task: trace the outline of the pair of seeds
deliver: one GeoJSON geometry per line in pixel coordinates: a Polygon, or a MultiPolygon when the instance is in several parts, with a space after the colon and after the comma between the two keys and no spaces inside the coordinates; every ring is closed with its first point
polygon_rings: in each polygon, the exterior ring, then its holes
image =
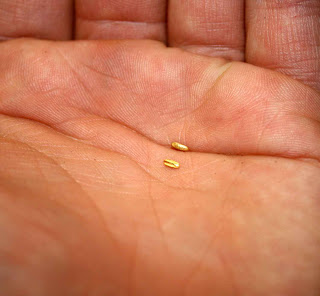
{"type": "MultiPolygon", "coordinates": [[[[165,161],[164,159],[164,165],[168,167],[176,169],[180,168],[180,164],[177,162],[173,160],[166,159],[165,161]]],[[[171,146],[175,149],[181,151],[185,151],[183,152],[189,151],[189,148],[185,145],[181,144],[177,142],[173,142],[171,146]]]]}

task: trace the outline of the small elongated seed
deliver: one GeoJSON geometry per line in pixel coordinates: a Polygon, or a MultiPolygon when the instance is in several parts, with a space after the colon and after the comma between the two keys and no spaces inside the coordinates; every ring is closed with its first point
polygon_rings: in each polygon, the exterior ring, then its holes
{"type": "Polygon", "coordinates": [[[181,151],[189,151],[189,148],[187,146],[177,142],[173,142],[172,145],[173,148],[181,151]]]}
{"type": "Polygon", "coordinates": [[[164,159],[164,165],[168,167],[176,169],[180,168],[180,164],[178,162],[171,160],[166,159],[165,161],[164,159]]]}

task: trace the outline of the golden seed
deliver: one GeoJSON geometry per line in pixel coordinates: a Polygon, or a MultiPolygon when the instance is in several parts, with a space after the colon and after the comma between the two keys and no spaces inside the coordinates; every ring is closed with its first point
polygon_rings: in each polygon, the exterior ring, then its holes
{"type": "Polygon", "coordinates": [[[178,162],[171,160],[167,160],[169,159],[165,160],[164,161],[164,165],[171,168],[177,169],[181,166],[180,165],[178,162]]]}
{"type": "Polygon", "coordinates": [[[181,151],[189,151],[189,148],[185,145],[181,144],[177,142],[173,142],[172,145],[173,148],[181,151]]]}

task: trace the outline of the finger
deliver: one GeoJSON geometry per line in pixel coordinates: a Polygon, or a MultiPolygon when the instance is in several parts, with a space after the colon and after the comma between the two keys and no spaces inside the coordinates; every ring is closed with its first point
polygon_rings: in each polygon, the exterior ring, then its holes
{"type": "Polygon", "coordinates": [[[113,0],[76,0],[76,39],[150,39],[162,41],[166,41],[166,27],[165,23],[166,17],[166,0],[125,0],[121,1],[113,0]]]}
{"type": "Polygon", "coordinates": [[[244,45],[245,41],[244,24],[244,4],[243,0],[228,0],[218,1],[196,0],[171,0],[169,7],[168,27],[169,43],[172,46],[177,46],[182,47],[190,51],[207,55],[222,57],[234,60],[242,60],[244,56],[244,45]]]}
{"type": "Polygon", "coordinates": [[[0,0],[0,38],[3,40],[22,37],[29,37],[58,40],[66,40],[72,38],[72,0],[49,0],[45,1],[39,0],[30,0],[26,1],[12,0],[0,0]]]}
{"type": "Polygon", "coordinates": [[[274,69],[300,80],[318,89],[320,88],[320,0],[285,0],[281,1],[275,0],[247,0],[246,20],[247,24],[247,37],[246,58],[248,62],[257,65],[274,69]]]}

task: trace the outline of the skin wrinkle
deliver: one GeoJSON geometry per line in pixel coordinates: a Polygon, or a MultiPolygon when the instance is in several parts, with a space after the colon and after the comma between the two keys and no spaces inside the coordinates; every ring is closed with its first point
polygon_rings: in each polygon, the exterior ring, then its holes
{"type": "MultiPolygon", "coordinates": [[[[104,73],[96,69],[95,69],[88,65],[84,64],[82,64],[82,65],[96,73],[102,76],[104,77],[102,78],[110,78],[115,80],[121,83],[122,86],[125,86],[128,91],[130,91],[130,93],[136,95],[136,96],[140,96],[140,94],[135,92],[127,86],[125,82],[119,78],[115,76],[110,75],[106,73],[104,73]]],[[[131,130],[144,136],[146,136],[142,134],[137,130],[136,130],[131,127],[130,127],[123,122],[118,120],[119,121],[117,121],[113,118],[110,116],[107,118],[109,118],[114,121],[112,122],[118,122],[125,126],[131,130]]],[[[161,96],[157,98],[158,100],[159,98],[160,100],[161,96]]],[[[180,87],[176,89],[179,89],[183,87],[180,87]]],[[[161,111],[157,110],[155,111],[159,112],[161,111]]],[[[92,113],[90,113],[96,115],[98,114],[92,113]]],[[[106,117],[102,117],[102,118],[106,118],[106,117]]],[[[88,112],[87,110],[84,111],[88,112]]],[[[173,91],[175,91],[174,89],[173,91]]]]}
{"type": "MultiPolygon", "coordinates": [[[[142,137],[146,138],[146,139],[150,140],[150,139],[139,131],[135,129],[134,129],[130,126],[127,125],[123,122],[113,119],[110,117],[107,118],[99,116],[100,117],[99,118],[107,120],[109,120],[122,126],[125,127],[131,131],[136,133],[142,137]]],[[[78,80],[84,88],[87,94],[88,96],[90,92],[90,91],[87,87],[83,81],[78,80]]],[[[82,108],[72,107],[73,109],[78,110],[76,109],[87,112],[87,114],[97,116],[99,115],[94,113],[90,113],[86,110],[80,109],[82,108]]],[[[73,67],[68,63],[77,79],[78,79],[78,75],[75,71],[73,67]]],[[[61,125],[61,122],[57,123],[55,123],[54,126],[58,126],[61,125]]],[[[65,59],[61,52],[59,51],[60,52],[62,57],[65,59]]],[[[101,74],[100,71],[94,71],[101,74]]],[[[70,119],[69,117],[67,121],[71,120],[70,119]]],[[[64,123],[62,120],[62,124],[64,123]]],[[[158,143],[159,145],[161,144],[159,143],[158,143]]],[[[105,74],[104,76],[106,76],[105,74]]],[[[108,75],[107,77],[109,77],[108,75]]]]}
{"type": "Polygon", "coordinates": [[[192,114],[193,113],[197,112],[200,109],[211,99],[208,94],[214,90],[219,84],[223,79],[223,78],[231,68],[232,67],[234,62],[229,62],[227,63],[220,68],[224,68],[222,72],[217,78],[213,84],[206,92],[203,96],[208,98],[204,100],[203,101],[198,107],[193,110],[188,114],[185,115],[185,117],[192,114]]]}
{"type": "Polygon", "coordinates": [[[82,66],[90,70],[91,71],[96,72],[94,73],[98,74],[104,78],[110,78],[117,81],[121,83],[121,84],[125,82],[124,81],[117,77],[103,72],[91,66],[84,63],[81,63],[81,67],[82,66]]]}
{"type": "MultiPolygon", "coordinates": [[[[5,139],[8,140],[11,142],[18,142],[18,143],[27,147],[28,147],[28,150],[26,151],[30,151],[30,150],[36,153],[40,153],[40,154],[42,153],[32,147],[26,143],[21,142],[16,140],[10,139],[5,139]]],[[[60,207],[68,211],[70,211],[70,208],[66,206],[62,203],[57,200],[51,200],[51,202],[53,202],[60,207]]],[[[83,217],[76,212],[71,212],[75,214],[76,214],[78,218],[80,218],[84,222],[83,217]]],[[[52,159],[49,155],[47,158],[51,160],[53,160],[52,159]]],[[[65,176],[69,177],[68,176],[67,173],[65,176]]],[[[43,156],[45,155],[44,153],[43,156]]],[[[54,161],[53,163],[55,164],[54,161]]]]}
{"type": "Polygon", "coordinates": [[[176,117],[174,120],[167,124],[161,126],[161,130],[162,129],[173,124],[177,122],[183,118],[186,118],[191,115],[198,111],[200,109],[211,99],[208,94],[217,87],[217,84],[221,81],[223,77],[226,73],[231,67],[233,62],[229,62],[231,63],[227,63],[221,67],[223,67],[223,68],[227,67],[218,77],[213,84],[205,93],[202,97],[207,97],[207,99],[203,100],[200,105],[199,105],[194,109],[184,115],[180,117],[176,117]]]}
{"type": "Polygon", "coordinates": [[[134,24],[139,26],[141,25],[145,26],[146,25],[155,25],[153,24],[160,25],[164,25],[167,23],[163,21],[142,21],[130,20],[112,19],[104,19],[106,18],[98,19],[93,19],[86,17],[81,16],[77,16],[78,19],[81,20],[89,22],[104,23],[112,23],[117,24],[115,23],[130,24],[134,24]]]}
{"type": "MultiPolygon", "coordinates": [[[[105,151],[109,151],[113,153],[116,153],[122,156],[127,157],[132,161],[135,163],[146,173],[153,179],[157,182],[163,184],[163,181],[150,174],[149,170],[146,167],[127,156],[112,150],[108,150],[102,149],[105,151]]],[[[293,160],[307,162],[318,168],[320,164],[320,160],[308,157],[301,156],[294,158],[289,158],[293,160]]],[[[87,140],[76,139],[64,133],[57,131],[60,134],[69,138],[73,140],[78,141],[87,145],[92,146],[98,149],[101,149],[101,147],[93,145],[86,141],[87,140]]],[[[165,185],[170,187],[170,188],[182,190],[186,189],[195,191],[196,192],[201,192],[201,190],[200,189],[188,188],[183,188],[171,185],[165,185]]],[[[52,126],[48,126],[47,124],[36,121],[38,123],[52,129],[57,130],[52,126]]],[[[266,155],[255,154],[247,155],[247,156],[252,157],[260,156],[263,157],[266,155]]],[[[204,166],[202,167],[198,167],[197,170],[201,170],[204,166]]],[[[283,157],[279,157],[279,159],[288,159],[284,157],[283,157]]],[[[26,119],[32,121],[34,121],[30,119],[26,119]]],[[[271,155],[270,155],[270,157],[275,157],[271,155]]],[[[210,166],[210,163],[206,164],[210,166]]],[[[7,117],[11,117],[13,116],[9,116],[7,117]]],[[[192,152],[190,153],[194,153],[196,152],[192,152]]]]}
{"type": "Polygon", "coordinates": [[[257,151],[261,151],[262,149],[258,148],[263,146],[262,141],[263,143],[263,137],[264,137],[266,132],[268,129],[268,128],[274,121],[279,115],[280,113],[281,115],[282,110],[279,109],[275,114],[273,114],[272,119],[271,117],[268,121],[266,117],[267,117],[265,113],[263,117],[263,121],[262,125],[263,127],[261,130],[259,134],[259,138],[257,140],[257,151]]]}
{"type": "MultiPolygon", "coordinates": [[[[233,209],[232,209],[226,213],[221,214],[216,222],[215,229],[210,238],[210,239],[207,244],[203,249],[203,251],[199,254],[198,258],[198,262],[197,262],[189,273],[189,275],[185,278],[183,286],[183,295],[187,295],[188,288],[191,284],[196,275],[199,271],[201,269],[202,265],[205,265],[206,261],[205,259],[208,253],[209,253],[219,234],[219,233],[223,232],[224,227],[223,222],[227,216],[231,213],[233,209]]],[[[217,257],[222,261],[220,257],[219,257],[217,253],[217,257]]]]}
{"type": "MultiPolygon", "coordinates": [[[[140,139],[145,139],[146,141],[147,142],[152,141],[144,135],[128,126],[126,126],[120,122],[114,121],[113,119],[109,118],[97,117],[100,118],[101,118],[102,121],[109,121],[114,123],[126,129],[140,137],[140,139]]],[[[102,146],[90,144],[90,142],[91,142],[98,137],[98,133],[96,133],[96,134],[89,138],[82,138],[78,136],[78,140],[83,143],[85,143],[95,147],[98,148],[115,153],[117,153],[117,151],[113,150],[107,150],[102,146]]],[[[53,126],[59,130],[59,125],[60,127],[61,123],[55,123],[53,126]]],[[[134,161],[134,159],[130,158],[128,155],[120,153],[121,156],[127,157],[132,160],[134,161]]],[[[90,115],[96,116],[98,116],[93,113],[87,113],[90,115]]],[[[161,147],[161,144],[157,144],[160,145],[161,147]]]]}
{"type": "MultiPolygon", "coordinates": [[[[302,155],[299,157],[291,158],[294,159],[298,160],[300,159],[304,159],[308,160],[309,159],[313,160],[317,162],[320,162],[317,158],[312,158],[302,155]]],[[[50,126],[45,123],[38,120],[35,122],[39,122],[39,123],[55,130],[56,130],[55,125],[55,124],[50,126]]],[[[81,142],[89,144],[87,141],[88,140],[82,140],[78,137],[79,138],[74,140],[78,140],[81,142]]],[[[72,136],[65,133],[63,133],[59,132],[59,133],[67,136],[73,139],[73,137],[72,136]]],[[[250,154],[250,156],[264,156],[261,154],[250,154]]],[[[146,170],[146,168],[140,164],[139,165],[145,172],[146,170]]],[[[139,135],[144,137],[146,137],[138,132],[137,132],[139,135]]],[[[230,67],[223,72],[224,74],[230,67]]],[[[109,151],[114,152],[116,151],[109,150],[109,151]]],[[[31,120],[30,118],[26,118],[26,119],[31,120]]],[[[149,140],[151,139],[147,138],[148,141],[151,141],[149,140]]],[[[115,122],[117,123],[121,125],[121,123],[115,122]]],[[[277,156],[275,155],[269,155],[272,156],[277,156]]],[[[213,87],[217,84],[215,83],[213,87]]],[[[126,127],[130,129],[132,128],[128,127],[126,127]]],[[[100,147],[98,146],[93,146],[96,147],[100,147]]],[[[161,182],[163,181],[157,180],[161,182]]],[[[156,143],[159,145],[161,144],[156,143]]],[[[132,159],[131,159],[131,160],[135,161],[132,159]]],[[[219,77],[221,77],[220,75],[219,77]]],[[[94,113],[93,115],[95,115],[94,113]]],[[[286,158],[285,156],[284,158],[286,158]]]]}
{"type": "MultiPolygon", "coordinates": [[[[116,120],[111,118],[112,117],[108,117],[111,121],[118,124],[126,127],[132,131],[148,139],[149,140],[151,140],[151,138],[146,136],[136,129],[134,129],[130,126],[126,125],[123,121],[116,120]]],[[[190,113],[175,119],[176,120],[170,123],[171,124],[180,119],[184,117],[185,118],[189,115],[193,113],[203,105],[206,103],[204,101],[202,104],[195,109],[190,112],[190,113]]],[[[228,68],[222,72],[217,79],[213,85],[213,86],[206,92],[209,93],[219,81],[220,76],[222,78],[225,73],[229,68],[228,68]]],[[[104,76],[105,77],[111,77],[121,82],[122,84],[122,80],[119,80],[119,78],[111,76],[104,74],[98,70],[93,71],[104,76]]],[[[89,95],[90,91],[89,90],[85,85],[83,81],[79,81],[84,87],[88,95],[89,95]]],[[[75,71],[73,67],[68,63],[72,69],[74,74],[77,78],[78,80],[78,75],[75,71]]],[[[93,70],[90,66],[83,64],[84,66],[89,68],[89,69],[93,70]]],[[[174,92],[179,89],[182,89],[182,86],[172,91],[174,92]]],[[[93,115],[97,116],[98,115],[94,113],[90,113],[88,114],[93,115]]],[[[64,57],[60,50],[58,50],[62,57],[64,57]]],[[[226,64],[222,67],[226,67],[229,63],[226,64]]],[[[161,145],[161,143],[157,142],[157,144],[161,145]]],[[[230,63],[230,67],[230,69],[232,64],[230,63]]],[[[163,126],[161,127],[163,128],[167,125],[163,126]]],[[[104,117],[103,117],[101,118],[108,119],[104,117]]],[[[74,107],[73,107],[75,109],[79,109],[74,107]]],[[[88,113],[87,109],[85,111],[88,113]]],[[[160,99],[161,97],[157,98],[160,99]]],[[[57,126],[57,124],[54,125],[57,126]]],[[[59,125],[61,124],[60,122],[59,125]]]]}
{"type": "Polygon", "coordinates": [[[55,160],[51,157],[50,157],[45,153],[44,152],[39,150],[34,147],[30,146],[28,143],[24,142],[23,144],[29,147],[31,150],[39,153],[51,161],[59,167],[66,175],[70,177],[74,184],[78,186],[78,187],[84,194],[87,198],[88,201],[90,201],[92,206],[95,210],[100,219],[104,226],[106,236],[111,239],[111,240],[115,246],[118,246],[117,242],[116,242],[112,236],[110,231],[100,211],[90,195],[85,191],[80,183],[70,174],[68,170],[63,167],[62,163],[60,163],[55,160]]]}
{"type": "Polygon", "coordinates": [[[71,63],[57,46],[56,49],[57,52],[60,56],[68,65],[70,69],[74,75],[73,75],[84,89],[87,95],[90,97],[90,91],[86,85],[83,81],[79,76],[74,67],[71,63]]]}
{"type": "MultiPolygon", "coordinates": [[[[173,94],[174,94],[180,90],[182,90],[185,88],[182,86],[180,86],[163,95],[160,95],[156,97],[157,100],[161,100],[167,97],[170,97],[172,93],[173,94]]],[[[157,112],[159,116],[170,114],[168,110],[161,111],[161,110],[156,109],[155,111],[157,112]]],[[[176,115],[174,120],[177,121],[186,116],[176,117],[176,115]]],[[[163,125],[159,128],[167,127],[166,126],[171,124],[173,122],[171,122],[168,124],[163,125]]],[[[190,84],[190,87],[198,83],[198,81],[194,82],[195,83],[190,84]]],[[[176,110],[173,111],[176,112],[176,110]]],[[[171,114],[174,115],[176,114],[171,114]]],[[[146,100],[147,102],[147,99],[146,100]]]]}
{"type": "MultiPolygon", "coordinates": [[[[6,134],[3,134],[3,131],[1,131],[1,137],[5,138],[11,135],[16,135],[17,131],[16,133],[12,133],[10,130],[9,128],[6,134]]],[[[15,123],[15,124],[10,126],[11,128],[16,129],[18,127],[22,127],[20,126],[24,127],[24,124],[22,123],[15,123]]],[[[8,119],[2,120],[0,122],[1,124],[5,123],[6,125],[6,123],[11,121],[11,119],[10,119],[6,118],[8,119]]],[[[24,130],[23,128],[22,131],[27,130],[29,129],[26,126],[24,130]]]]}
{"type": "Polygon", "coordinates": [[[166,186],[164,187],[181,190],[186,190],[186,189],[190,190],[194,192],[201,192],[204,190],[192,188],[188,188],[176,186],[171,184],[167,184],[163,181],[157,178],[150,173],[144,166],[137,162],[137,165],[143,169],[144,171],[145,172],[154,180],[164,185],[166,186]]]}
{"type": "MultiPolygon", "coordinates": [[[[239,168],[237,169],[237,173],[230,182],[228,187],[227,185],[225,191],[221,196],[226,196],[222,202],[222,207],[221,214],[218,219],[215,226],[215,230],[208,244],[204,249],[204,251],[199,257],[198,263],[193,269],[190,273],[184,285],[185,288],[183,293],[187,295],[188,284],[189,286],[192,281],[192,277],[193,279],[196,275],[196,274],[203,264],[205,264],[205,258],[211,247],[215,241],[219,233],[223,232],[224,226],[223,222],[230,216],[235,209],[239,208],[240,204],[239,205],[235,204],[231,207],[229,202],[231,194],[227,193],[232,190],[238,179],[241,175],[244,169],[243,162],[239,161],[238,164],[239,168]],[[227,204],[229,205],[229,209],[227,211],[227,204]]],[[[221,251],[218,251],[218,257],[223,264],[222,264],[225,268],[225,271],[228,271],[230,269],[225,267],[225,260],[223,257],[221,259],[221,251]]],[[[233,289],[237,290],[235,288],[234,281],[232,281],[233,285],[233,289]]],[[[241,205],[243,205],[243,201],[241,201],[241,205]]],[[[245,203],[248,204],[248,202],[245,203]]]]}
{"type": "MultiPolygon", "coordinates": [[[[157,178],[153,175],[150,172],[146,167],[128,156],[114,150],[107,150],[98,146],[91,144],[85,140],[83,141],[84,140],[74,139],[86,145],[94,147],[97,149],[107,152],[111,152],[122,156],[125,157],[134,163],[143,170],[143,172],[147,174],[150,178],[156,182],[159,182],[159,184],[162,184],[169,188],[181,190],[185,190],[186,188],[172,185],[173,184],[167,184],[163,182],[166,182],[157,178]]],[[[201,192],[201,190],[200,189],[190,188],[186,189],[190,190],[197,192],[201,192]]],[[[62,135],[68,137],[73,140],[75,140],[71,137],[70,137],[64,133],[58,132],[62,135]]],[[[49,126],[48,127],[53,129],[56,130],[53,126],[49,126]]],[[[47,127],[48,126],[44,123],[40,123],[43,125],[47,127]]],[[[28,120],[32,121],[34,120],[26,118],[28,120]]],[[[34,121],[34,122],[38,123],[38,121],[34,121]]],[[[198,168],[201,169],[201,168],[202,167],[198,168]]],[[[11,117],[13,116],[8,116],[11,117]]]]}
{"type": "Polygon", "coordinates": [[[318,8],[320,7],[319,2],[312,0],[287,0],[284,2],[280,0],[275,0],[277,1],[266,2],[266,4],[264,7],[262,6],[258,8],[265,9],[275,9],[275,8],[283,10],[293,9],[309,8],[312,9],[318,8]]]}
{"type": "MultiPolygon", "coordinates": [[[[302,75],[315,74],[315,71],[308,69],[302,69],[301,71],[294,68],[292,65],[288,64],[289,65],[284,64],[280,66],[271,63],[267,65],[270,69],[283,70],[292,70],[292,73],[296,75],[297,76],[299,75],[303,77],[302,75]]],[[[309,59],[299,60],[298,64],[299,63],[301,63],[313,61],[315,60],[312,58],[309,59]]],[[[316,90],[317,91],[319,92],[320,91],[316,90]]]]}
{"type": "Polygon", "coordinates": [[[181,45],[180,43],[181,48],[186,50],[194,48],[201,47],[213,48],[213,49],[221,51],[226,52],[230,50],[236,50],[240,52],[243,52],[244,48],[243,46],[231,45],[226,45],[228,44],[223,45],[221,44],[217,45],[211,44],[187,44],[182,43],[181,45]]]}

